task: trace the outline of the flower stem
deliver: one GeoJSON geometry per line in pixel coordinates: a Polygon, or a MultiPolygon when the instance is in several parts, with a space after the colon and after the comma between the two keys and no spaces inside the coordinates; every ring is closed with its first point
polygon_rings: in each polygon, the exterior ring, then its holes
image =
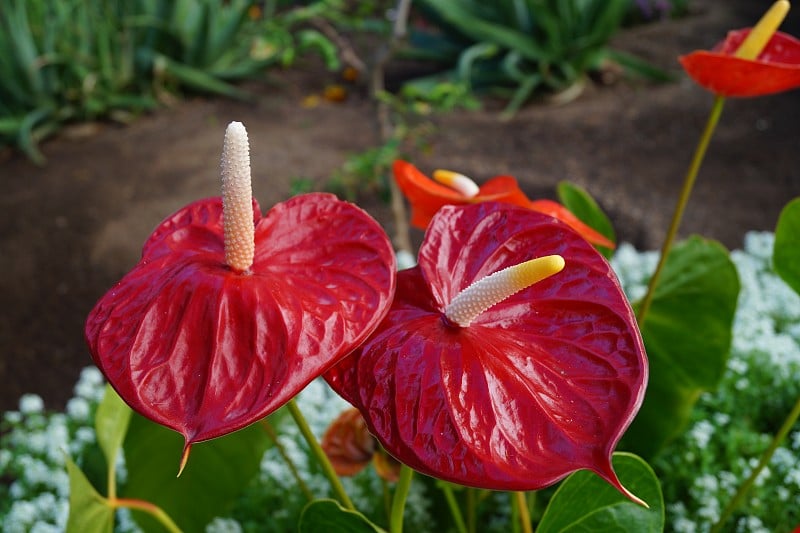
{"type": "Polygon", "coordinates": [[[284,447],[279,440],[276,432],[268,420],[265,418],[260,421],[261,426],[270,438],[279,454],[286,464],[300,489],[309,501],[313,501],[315,499],[313,494],[308,487],[300,475],[296,466],[287,453],[284,447]]]}
{"type": "Polygon", "coordinates": [[[517,510],[518,515],[522,528],[522,533],[533,533],[532,531],[531,520],[526,498],[526,492],[517,491],[513,493],[513,500],[517,510]]]}
{"type": "Polygon", "coordinates": [[[182,531],[169,516],[165,511],[155,504],[143,500],[133,499],[115,499],[108,499],[112,508],[125,508],[142,511],[147,513],[154,517],[167,530],[171,533],[182,533],[182,531]]]}
{"type": "Polygon", "coordinates": [[[728,504],[722,512],[719,519],[711,529],[711,533],[715,533],[721,531],[726,522],[742,502],[745,496],[756,480],[758,476],[770,461],[774,453],[782,442],[786,437],[800,416],[800,396],[771,442],[769,446],[763,453],[758,463],[749,476],[740,486],[728,504]]]}
{"type": "Polygon", "coordinates": [[[647,291],[638,308],[636,318],[641,328],[653,299],[656,287],[664,266],[678,231],[683,215],[709,144],[720,117],[725,99],[719,95],[715,99],[706,124],[695,151],[683,183],[679,199],[676,205],[668,231],[661,249],[661,253],[657,267],[649,282],[647,291]]]}
{"type": "Polygon", "coordinates": [[[351,510],[356,510],[354,505],[347,494],[339,478],[335,472],[333,467],[310,428],[294,399],[291,399],[287,404],[289,411],[301,433],[310,447],[312,453],[322,468],[325,475],[328,479],[334,492],[344,507],[351,510]]]}
{"type": "Polygon", "coordinates": [[[409,492],[414,470],[404,464],[401,467],[399,479],[396,486],[392,504],[392,509],[390,519],[390,533],[402,533],[403,527],[403,518],[406,500],[409,492]]]}
{"type": "Polygon", "coordinates": [[[476,489],[469,487],[467,489],[467,525],[468,533],[476,533],[476,528],[477,514],[476,510],[477,506],[476,501],[477,498],[476,489]]]}
{"type": "Polygon", "coordinates": [[[461,511],[452,489],[449,483],[442,483],[441,488],[442,492],[443,492],[453,519],[455,523],[456,530],[460,533],[467,533],[467,531],[461,511]]]}

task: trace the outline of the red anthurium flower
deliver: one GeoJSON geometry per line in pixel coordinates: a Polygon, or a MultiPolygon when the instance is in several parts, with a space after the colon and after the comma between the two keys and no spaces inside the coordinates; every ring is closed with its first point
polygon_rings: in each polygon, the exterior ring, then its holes
{"type": "Polygon", "coordinates": [[[370,429],[392,456],[425,474],[470,486],[507,490],[532,490],[547,486],[578,469],[591,469],[636,501],[622,486],[611,466],[611,453],[643,401],[648,369],[643,345],[630,307],[607,261],[575,232],[549,216],[515,206],[491,202],[471,206],[445,206],[433,218],[420,249],[418,266],[398,273],[397,292],[389,314],[368,340],[325,375],[331,386],[362,412],[370,429]]]}
{"type": "Polygon", "coordinates": [[[191,203],[162,222],[144,245],[141,261],[97,303],[87,319],[85,333],[94,361],[123,399],[137,412],[184,435],[186,442],[185,458],[191,444],[235,431],[271,413],[368,337],[387,311],[394,292],[395,266],[392,248],[382,228],[361,209],[327,194],[307,194],[276,205],[263,216],[250,194],[249,158],[246,132],[240,123],[228,127],[223,158],[223,196],[191,203]]]}
{"type": "Polygon", "coordinates": [[[546,200],[531,201],[520,189],[516,179],[511,176],[495,176],[479,187],[464,175],[448,171],[439,170],[434,173],[434,177],[439,183],[428,178],[413,165],[405,161],[397,160],[393,166],[394,176],[399,187],[411,204],[411,224],[422,229],[426,228],[437,211],[445,205],[464,205],[492,201],[513,204],[546,214],[560,220],[570,226],[592,244],[614,249],[614,243],[581,221],[563,206],[554,201],[546,200]]]}
{"type": "Polygon", "coordinates": [[[724,41],[716,45],[713,51],[696,51],[681,57],[680,62],[688,74],[700,85],[718,95],[728,97],[751,97],[776,93],[800,87],[800,41],[789,35],[775,31],[789,9],[789,3],[784,0],[779,0],[756,27],[730,32],[724,41]]]}

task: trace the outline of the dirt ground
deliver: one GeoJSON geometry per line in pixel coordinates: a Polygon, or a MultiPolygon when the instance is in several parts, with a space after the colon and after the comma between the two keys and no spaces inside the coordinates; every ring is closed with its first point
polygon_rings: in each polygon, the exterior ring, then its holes
{"type": "MultiPolygon", "coordinates": [[[[0,181],[6,189],[0,205],[0,410],[14,409],[21,393],[42,394],[49,408],[62,408],[82,367],[91,363],[82,335],[84,318],[97,299],[137,261],[143,241],[162,219],[189,201],[218,194],[218,162],[224,128],[230,120],[243,120],[250,134],[255,194],[263,208],[288,197],[293,178],[308,177],[321,184],[349,155],[380,144],[373,113],[367,98],[354,93],[345,103],[303,108],[300,101],[332,80],[329,74],[299,71],[271,75],[270,82],[258,87],[255,105],[210,99],[190,99],[124,126],[104,124],[78,127],[43,145],[47,166],[37,167],[18,154],[0,159],[0,181]]],[[[770,2],[696,0],[689,18],[628,29],[615,44],[679,75],[678,82],[658,86],[622,82],[588,89],[576,100],[564,106],[530,105],[509,122],[500,121],[495,110],[455,113],[435,118],[437,131],[429,150],[409,156],[425,171],[440,167],[462,171],[480,181],[498,173],[516,175],[530,197],[554,197],[554,185],[564,178],[587,188],[612,218],[620,238],[646,250],[659,247],[691,155],[713,98],[680,74],[675,57],[694,49],[710,47],[730,29],[750,25],[770,2]]],[[[680,234],[699,233],[736,249],[747,230],[772,230],[781,207],[800,192],[800,92],[757,99],[728,101],[687,212],[680,234]]],[[[387,206],[370,198],[363,204],[392,233],[392,223],[387,206]]],[[[782,29],[800,35],[800,13],[794,12],[782,29]]]]}

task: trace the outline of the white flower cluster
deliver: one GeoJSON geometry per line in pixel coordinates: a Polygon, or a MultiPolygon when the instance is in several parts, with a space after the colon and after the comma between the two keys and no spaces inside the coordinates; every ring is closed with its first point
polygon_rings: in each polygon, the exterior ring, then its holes
{"type": "Polygon", "coordinates": [[[69,479],[65,469],[65,456],[80,457],[85,447],[95,441],[95,435],[91,419],[91,414],[103,392],[103,377],[95,367],[85,368],[75,388],[75,397],[69,403],[66,413],[45,414],[43,399],[37,395],[27,394],[20,398],[19,410],[6,412],[2,421],[9,431],[3,438],[4,449],[0,453],[0,475],[6,475],[14,480],[7,489],[12,502],[6,515],[0,517],[0,529],[4,533],[35,531],[43,533],[64,530],[68,515],[69,479]]]}

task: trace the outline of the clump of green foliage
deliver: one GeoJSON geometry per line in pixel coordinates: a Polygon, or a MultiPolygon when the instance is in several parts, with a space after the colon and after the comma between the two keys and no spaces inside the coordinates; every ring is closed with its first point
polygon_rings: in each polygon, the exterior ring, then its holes
{"type": "Polygon", "coordinates": [[[512,114],[538,91],[562,92],[582,84],[588,72],[600,70],[610,63],[618,63],[640,74],[659,77],[660,73],[636,59],[610,49],[607,43],[621,26],[630,6],[629,0],[500,0],[492,3],[475,0],[420,0],[416,4],[425,22],[418,25],[412,35],[410,55],[417,58],[435,61],[445,66],[444,76],[451,81],[465,84],[474,89],[489,89],[511,97],[505,113],[512,114]]]}
{"type": "Polygon", "coordinates": [[[269,66],[290,64],[297,55],[311,49],[321,52],[329,67],[338,68],[336,46],[319,31],[304,25],[308,20],[336,11],[339,1],[322,0],[306,5],[282,10],[273,2],[255,2],[251,0],[0,0],[0,143],[18,147],[36,161],[43,160],[36,144],[66,123],[107,117],[120,118],[156,106],[164,95],[185,90],[245,99],[248,94],[233,85],[235,81],[258,76],[269,66]]]}

